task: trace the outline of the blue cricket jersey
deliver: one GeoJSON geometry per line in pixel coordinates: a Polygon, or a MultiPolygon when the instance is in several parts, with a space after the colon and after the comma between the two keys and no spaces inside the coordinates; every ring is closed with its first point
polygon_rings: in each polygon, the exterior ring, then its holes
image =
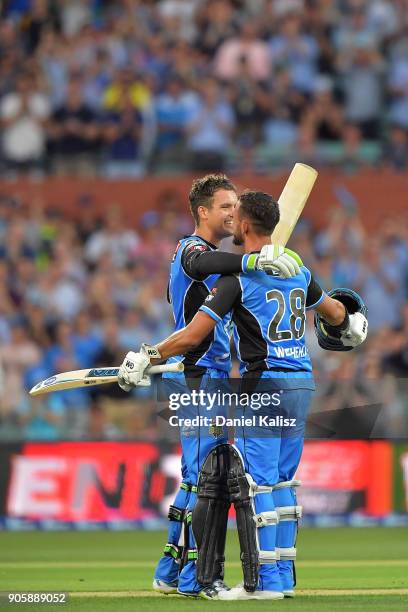
{"type": "Polygon", "coordinates": [[[290,279],[282,279],[276,276],[270,276],[260,272],[224,276],[219,279],[211,294],[206,300],[200,310],[207,313],[217,322],[222,321],[226,312],[231,311],[234,325],[234,337],[242,376],[247,372],[270,370],[310,378],[312,374],[312,366],[305,342],[305,310],[316,306],[324,299],[324,293],[306,267],[302,266],[300,274],[290,279]]]}
{"type": "MultiPolygon", "coordinates": [[[[191,267],[190,262],[200,253],[217,250],[214,246],[195,234],[181,239],[178,244],[171,264],[168,291],[168,298],[173,310],[176,331],[185,327],[192,319],[210,293],[220,274],[211,274],[201,278],[191,276],[191,267]]],[[[231,368],[230,345],[230,339],[232,332],[231,313],[225,313],[224,317],[219,317],[214,331],[202,341],[199,345],[184,355],[171,358],[169,362],[184,361],[186,375],[201,374],[204,368],[215,368],[228,372],[231,368]]]]}

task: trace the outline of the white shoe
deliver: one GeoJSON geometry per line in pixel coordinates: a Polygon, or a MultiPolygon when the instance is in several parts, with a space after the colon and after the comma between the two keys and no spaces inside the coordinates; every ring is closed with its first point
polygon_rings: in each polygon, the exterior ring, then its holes
{"type": "Polygon", "coordinates": [[[163,594],[172,594],[177,593],[177,585],[169,583],[167,583],[159,579],[154,579],[152,585],[154,590],[163,594]]]}
{"type": "Polygon", "coordinates": [[[253,592],[249,592],[241,587],[237,587],[239,588],[234,588],[229,591],[221,591],[218,595],[218,600],[264,600],[283,599],[285,595],[281,592],[271,591],[266,591],[257,590],[253,592]]]}
{"type": "Polygon", "coordinates": [[[295,591],[293,590],[284,590],[283,593],[285,598],[294,598],[295,596],[295,591]]]}

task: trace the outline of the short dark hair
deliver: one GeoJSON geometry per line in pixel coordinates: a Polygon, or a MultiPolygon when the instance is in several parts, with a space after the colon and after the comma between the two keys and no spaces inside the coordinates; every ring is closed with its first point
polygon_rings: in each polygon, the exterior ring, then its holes
{"type": "Polygon", "coordinates": [[[256,234],[265,235],[270,235],[279,222],[280,218],[279,204],[271,195],[258,191],[245,191],[239,198],[240,206],[239,213],[242,218],[247,218],[251,223],[256,234]]]}
{"type": "Polygon", "coordinates": [[[226,175],[222,174],[209,174],[201,178],[195,180],[190,191],[189,196],[190,209],[195,222],[198,226],[199,222],[198,207],[204,206],[210,209],[213,203],[213,198],[216,192],[221,189],[232,191],[236,191],[236,188],[226,175]]]}

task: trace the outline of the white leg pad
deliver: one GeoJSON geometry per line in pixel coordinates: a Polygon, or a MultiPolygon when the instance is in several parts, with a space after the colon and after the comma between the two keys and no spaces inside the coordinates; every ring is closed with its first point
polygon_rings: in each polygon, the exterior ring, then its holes
{"type": "Polygon", "coordinates": [[[302,516],[302,506],[297,505],[295,506],[285,506],[277,507],[276,510],[279,516],[279,522],[288,521],[292,521],[300,519],[302,516]]]}
{"type": "Polygon", "coordinates": [[[284,561],[285,560],[290,561],[288,560],[295,561],[296,559],[296,552],[297,552],[295,547],[290,547],[292,548],[278,548],[277,547],[276,552],[280,560],[284,561]]]}
{"type": "Polygon", "coordinates": [[[264,564],[270,564],[275,563],[280,559],[278,551],[278,549],[273,550],[275,551],[267,551],[259,550],[259,563],[263,565],[264,564]]]}
{"type": "Polygon", "coordinates": [[[301,482],[302,481],[293,479],[293,480],[286,481],[280,482],[274,485],[272,489],[276,490],[288,487],[297,487],[301,486],[301,482]]]}
{"type": "Polygon", "coordinates": [[[254,518],[257,527],[259,528],[267,526],[276,525],[279,521],[279,517],[277,511],[266,511],[255,515],[254,518]]]}
{"type": "Polygon", "coordinates": [[[258,494],[264,493],[268,493],[272,492],[274,487],[273,486],[265,485],[258,485],[253,479],[250,474],[246,473],[246,477],[249,484],[250,490],[250,497],[253,497],[258,494]]]}

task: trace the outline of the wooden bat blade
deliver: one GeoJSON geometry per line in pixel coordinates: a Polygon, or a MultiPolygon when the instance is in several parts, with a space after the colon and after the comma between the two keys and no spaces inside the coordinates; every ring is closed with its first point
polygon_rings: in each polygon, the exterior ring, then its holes
{"type": "MultiPolygon", "coordinates": [[[[84,369],[57,374],[46,379],[35,385],[28,393],[32,396],[37,396],[56,391],[84,387],[99,385],[117,382],[118,377],[119,367],[104,367],[100,368],[84,369]]],[[[181,362],[169,364],[157,365],[149,367],[149,374],[156,374],[168,372],[182,372],[185,365],[181,362]]]]}
{"type": "Polygon", "coordinates": [[[318,172],[313,168],[301,163],[296,163],[292,171],[278,200],[280,212],[280,219],[271,236],[271,242],[285,246],[293,230],[304,207],[318,176],[318,172]]]}

